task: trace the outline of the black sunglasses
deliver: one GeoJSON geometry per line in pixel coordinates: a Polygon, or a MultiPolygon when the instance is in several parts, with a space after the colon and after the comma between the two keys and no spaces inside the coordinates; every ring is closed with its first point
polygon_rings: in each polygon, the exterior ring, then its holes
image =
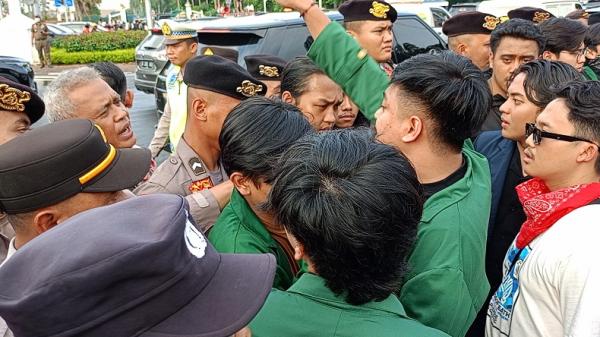
{"type": "Polygon", "coordinates": [[[573,136],[559,134],[547,132],[538,129],[534,123],[527,123],[525,129],[525,134],[527,138],[533,134],[533,140],[535,145],[539,145],[542,138],[547,138],[552,139],[569,142],[582,141],[590,143],[599,146],[594,142],[586,139],[573,136]]]}

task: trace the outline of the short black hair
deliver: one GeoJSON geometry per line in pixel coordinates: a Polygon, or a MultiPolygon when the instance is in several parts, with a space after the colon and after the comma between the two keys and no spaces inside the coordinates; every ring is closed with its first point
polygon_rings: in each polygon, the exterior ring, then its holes
{"type": "Polygon", "coordinates": [[[524,85],[525,94],[528,100],[538,107],[542,109],[556,97],[554,87],[559,84],[582,79],[582,74],[578,72],[575,68],[568,64],[561,62],[546,60],[535,60],[530,62],[523,64],[513,72],[509,81],[512,82],[516,76],[522,73],[525,74],[524,85]]]}
{"type": "MultiPolygon", "coordinates": [[[[600,81],[583,81],[573,81],[556,87],[555,91],[557,98],[563,98],[569,110],[568,119],[573,125],[577,136],[590,140],[598,144],[600,143],[600,81]]],[[[595,163],[596,172],[600,174],[600,155],[595,163]]]]}
{"type": "Polygon", "coordinates": [[[275,101],[262,97],[253,97],[243,101],[233,109],[231,113],[226,117],[219,139],[219,143],[221,150],[221,158],[224,169],[230,175],[234,172],[240,172],[256,184],[260,181],[271,184],[274,179],[274,170],[279,156],[293,143],[307,133],[313,132],[313,128],[300,111],[292,105],[279,101],[275,101]]]}
{"type": "Polygon", "coordinates": [[[517,18],[513,18],[500,24],[492,31],[490,38],[490,46],[492,54],[494,55],[503,37],[509,37],[535,41],[538,46],[539,53],[541,54],[545,47],[546,40],[539,27],[530,21],[517,18]]]}
{"type": "Polygon", "coordinates": [[[418,224],[422,214],[422,189],[415,172],[409,161],[395,148],[375,141],[371,132],[365,128],[343,129],[311,134],[304,137],[286,151],[279,162],[276,179],[270,194],[270,202],[278,220],[303,246],[318,275],[324,279],[328,288],[338,295],[344,295],[347,302],[355,306],[375,300],[383,300],[400,289],[401,281],[407,269],[407,260],[415,240],[418,224]]]}
{"type": "Polygon", "coordinates": [[[392,76],[391,85],[398,85],[399,89],[417,97],[426,108],[429,116],[435,123],[433,134],[442,142],[456,151],[460,151],[465,140],[477,134],[491,107],[492,96],[483,73],[466,58],[451,52],[447,51],[436,54],[421,54],[408,59],[397,66],[392,76]]]}
{"type": "Polygon", "coordinates": [[[289,91],[292,97],[296,98],[304,94],[307,89],[307,86],[312,75],[320,74],[325,75],[324,71],[312,62],[308,57],[301,56],[295,58],[286,65],[282,72],[280,88],[280,92],[289,91]]]}
{"type": "Polygon", "coordinates": [[[98,62],[87,65],[96,70],[100,75],[103,80],[120,96],[122,101],[126,99],[127,87],[126,77],[124,73],[118,66],[111,62],[98,62]]]}
{"type": "Polygon", "coordinates": [[[578,50],[583,42],[587,30],[586,26],[579,21],[565,18],[551,18],[541,23],[539,26],[546,39],[545,51],[549,51],[555,54],[558,54],[562,51],[574,51],[578,50]]]}
{"type": "Polygon", "coordinates": [[[595,48],[596,46],[600,44],[600,24],[593,24],[588,27],[584,39],[584,43],[586,47],[591,47],[595,48]]]}

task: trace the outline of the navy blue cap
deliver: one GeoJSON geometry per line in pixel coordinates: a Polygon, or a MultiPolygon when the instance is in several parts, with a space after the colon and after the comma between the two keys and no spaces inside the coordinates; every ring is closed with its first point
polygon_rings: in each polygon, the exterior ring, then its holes
{"type": "Polygon", "coordinates": [[[273,254],[219,254],[196,227],[183,196],[157,194],[132,198],[122,202],[81,213],[37,237],[23,246],[0,269],[0,314],[16,336],[144,336],[230,336],[248,323],[262,306],[271,288],[276,265],[273,254]]]}

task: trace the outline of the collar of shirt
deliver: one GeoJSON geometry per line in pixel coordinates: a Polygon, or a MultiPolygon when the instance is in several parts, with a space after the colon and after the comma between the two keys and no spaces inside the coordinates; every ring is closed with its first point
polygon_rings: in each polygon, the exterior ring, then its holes
{"type": "Polygon", "coordinates": [[[230,201],[230,205],[240,220],[240,223],[247,229],[255,234],[262,242],[258,243],[262,246],[267,246],[271,248],[276,249],[278,245],[269,233],[265,227],[239,192],[234,187],[230,201]]]}
{"type": "Polygon", "coordinates": [[[15,247],[15,238],[12,238],[9,244],[7,255],[4,261],[0,264],[0,268],[15,254],[17,250],[15,247]]]}
{"type": "Polygon", "coordinates": [[[321,302],[326,302],[330,305],[345,309],[372,311],[373,310],[381,311],[397,315],[407,319],[408,317],[402,305],[396,295],[392,294],[384,300],[380,301],[373,301],[360,305],[351,305],[344,300],[343,296],[339,296],[332,292],[326,285],[324,279],[317,275],[308,273],[304,273],[300,277],[287,291],[291,293],[295,293],[312,299],[321,302]]]}

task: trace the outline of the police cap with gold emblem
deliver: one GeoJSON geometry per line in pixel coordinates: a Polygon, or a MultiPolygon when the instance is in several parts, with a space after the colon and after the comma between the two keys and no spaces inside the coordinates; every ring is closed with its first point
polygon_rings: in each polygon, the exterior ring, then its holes
{"type": "Polygon", "coordinates": [[[555,17],[553,14],[541,8],[529,7],[520,7],[512,10],[507,13],[509,19],[518,18],[534,22],[534,23],[538,24],[555,17]]]}
{"type": "Polygon", "coordinates": [[[25,113],[29,118],[32,125],[41,118],[45,111],[45,105],[43,101],[32,88],[0,77],[0,112],[3,111],[20,112],[25,113]]]}
{"type": "Polygon", "coordinates": [[[133,187],[139,183],[150,170],[150,151],[142,148],[116,149],[108,143],[101,129],[90,120],[82,119],[71,119],[57,122],[36,128],[0,146],[0,211],[10,214],[17,214],[32,211],[61,202],[81,192],[114,192],[133,187]]]}
{"type": "Polygon", "coordinates": [[[467,12],[458,14],[445,21],[442,27],[442,31],[446,36],[450,37],[468,34],[490,34],[501,21],[493,15],[476,11],[467,12]]]}
{"type": "Polygon", "coordinates": [[[267,90],[266,85],[262,82],[253,77],[243,68],[236,63],[219,56],[203,56],[197,56],[189,60],[184,71],[183,80],[188,87],[206,90],[232,97],[241,100],[258,95],[264,95],[267,90]]]}
{"type": "Polygon", "coordinates": [[[197,32],[195,28],[189,26],[184,22],[178,22],[171,20],[162,20],[159,24],[161,28],[163,34],[165,38],[164,44],[169,45],[176,44],[184,40],[191,39],[197,39],[197,32]]]}
{"type": "Polygon", "coordinates": [[[344,17],[344,22],[361,21],[388,21],[395,22],[397,18],[397,12],[392,5],[384,1],[374,0],[348,0],[341,4],[338,10],[344,17]]]}
{"type": "Polygon", "coordinates": [[[287,63],[284,59],[271,55],[249,55],[244,58],[246,63],[246,67],[249,73],[254,77],[260,80],[277,81],[281,80],[281,75],[287,63]]]}

